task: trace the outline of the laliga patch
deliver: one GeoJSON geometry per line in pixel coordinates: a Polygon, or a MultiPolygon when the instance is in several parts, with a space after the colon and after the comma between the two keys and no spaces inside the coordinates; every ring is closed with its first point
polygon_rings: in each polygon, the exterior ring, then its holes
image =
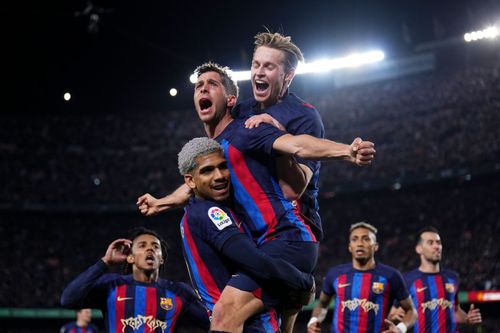
{"type": "Polygon", "coordinates": [[[218,230],[222,230],[227,227],[227,226],[232,225],[232,221],[228,215],[221,209],[217,207],[211,207],[208,211],[208,215],[210,219],[215,225],[218,229],[218,230]]]}

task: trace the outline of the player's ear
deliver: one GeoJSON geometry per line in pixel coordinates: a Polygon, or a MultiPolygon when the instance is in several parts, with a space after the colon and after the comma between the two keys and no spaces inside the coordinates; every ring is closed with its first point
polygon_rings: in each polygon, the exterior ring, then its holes
{"type": "Polygon", "coordinates": [[[187,185],[192,189],[195,189],[196,187],[196,183],[195,185],[194,179],[192,174],[185,174],[184,176],[184,180],[187,185]]]}
{"type": "Polygon", "coordinates": [[[231,108],[233,108],[236,104],[237,99],[236,96],[232,95],[229,95],[227,98],[227,106],[231,108]]]}
{"type": "Polygon", "coordinates": [[[295,70],[295,68],[291,68],[285,75],[285,80],[288,86],[291,82],[295,75],[296,68],[295,70]]]}
{"type": "Polygon", "coordinates": [[[127,261],[128,264],[134,264],[135,260],[134,256],[130,253],[127,257],[126,261],[127,261]]]}
{"type": "Polygon", "coordinates": [[[422,255],[422,246],[419,244],[417,244],[415,248],[416,253],[420,255],[421,253],[422,255]]]}
{"type": "Polygon", "coordinates": [[[376,241],[374,248],[375,253],[377,250],[378,252],[379,247],[379,243],[377,242],[376,241]]]}

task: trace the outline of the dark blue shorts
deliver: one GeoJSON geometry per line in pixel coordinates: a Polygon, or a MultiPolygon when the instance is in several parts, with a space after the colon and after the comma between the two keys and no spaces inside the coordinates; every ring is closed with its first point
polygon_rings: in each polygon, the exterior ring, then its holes
{"type": "MultiPolygon", "coordinates": [[[[319,243],[315,242],[307,242],[284,240],[270,240],[259,248],[269,255],[269,256],[287,261],[301,271],[311,274],[316,266],[318,257],[319,243]]],[[[228,285],[243,291],[252,292],[263,301],[267,308],[277,308],[280,304],[280,300],[287,291],[282,285],[280,286],[276,284],[267,285],[260,281],[254,279],[242,272],[238,272],[229,280],[228,285]]]]}

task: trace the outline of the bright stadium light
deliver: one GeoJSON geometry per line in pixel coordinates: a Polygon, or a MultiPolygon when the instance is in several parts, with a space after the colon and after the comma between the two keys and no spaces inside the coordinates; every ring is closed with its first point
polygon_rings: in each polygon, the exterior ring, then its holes
{"type": "Polygon", "coordinates": [[[493,26],[486,29],[478,31],[469,32],[464,34],[464,39],[466,42],[470,42],[485,39],[492,39],[497,37],[499,33],[497,27],[493,26]]]}
{"type": "MultiPolygon", "coordinates": [[[[302,74],[326,72],[337,69],[358,67],[364,65],[381,61],[386,57],[382,51],[371,51],[369,52],[352,54],[345,57],[320,60],[308,63],[299,63],[296,74],[302,74]]],[[[250,71],[230,71],[232,78],[237,81],[241,81],[250,80],[250,71]]],[[[196,81],[196,75],[191,73],[190,82],[195,83],[196,81]]]]}

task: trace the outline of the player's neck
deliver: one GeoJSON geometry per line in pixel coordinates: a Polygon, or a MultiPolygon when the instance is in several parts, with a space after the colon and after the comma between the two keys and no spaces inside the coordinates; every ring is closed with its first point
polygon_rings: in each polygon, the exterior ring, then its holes
{"type": "Polygon", "coordinates": [[[85,320],[81,319],[77,319],[76,321],[76,325],[79,327],[86,327],[88,323],[85,320]]]}
{"type": "Polygon", "coordinates": [[[148,283],[152,283],[156,281],[157,281],[159,274],[158,270],[154,270],[150,271],[142,270],[136,269],[138,270],[134,270],[133,275],[134,280],[139,282],[148,283]]]}
{"type": "Polygon", "coordinates": [[[421,272],[428,273],[438,273],[440,270],[440,264],[439,262],[435,263],[429,261],[425,259],[421,259],[421,266],[420,264],[419,269],[421,272]]]}
{"type": "Polygon", "coordinates": [[[375,268],[376,267],[376,263],[374,258],[371,258],[366,261],[362,261],[354,259],[353,258],[352,265],[353,263],[353,268],[357,270],[364,271],[370,270],[375,268]]]}
{"type": "Polygon", "coordinates": [[[209,123],[204,123],[204,126],[207,136],[211,139],[215,138],[222,133],[225,128],[233,121],[233,119],[230,113],[226,113],[223,117],[222,119],[214,121],[215,122],[209,123]]]}

